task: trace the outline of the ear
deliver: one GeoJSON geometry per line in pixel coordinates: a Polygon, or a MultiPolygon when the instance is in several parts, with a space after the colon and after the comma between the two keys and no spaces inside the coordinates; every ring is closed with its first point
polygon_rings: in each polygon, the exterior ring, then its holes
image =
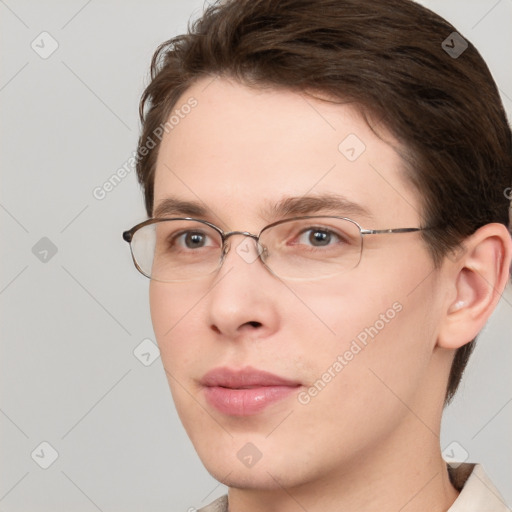
{"type": "Polygon", "coordinates": [[[446,276],[452,289],[448,292],[444,312],[444,317],[440,327],[437,343],[439,347],[450,349],[457,349],[474,339],[483,328],[496,306],[509,279],[512,254],[512,240],[509,232],[504,224],[492,223],[482,227],[464,241],[464,249],[456,261],[445,260],[446,270],[446,276]]]}

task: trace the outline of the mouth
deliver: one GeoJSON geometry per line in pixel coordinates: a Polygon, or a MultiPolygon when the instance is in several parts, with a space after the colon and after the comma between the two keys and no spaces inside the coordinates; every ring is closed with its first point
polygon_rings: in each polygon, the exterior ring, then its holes
{"type": "Polygon", "coordinates": [[[267,372],[249,367],[238,370],[222,367],[209,372],[200,380],[207,402],[221,413],[231,416],[246,416],[258,414],[271,405],[285,399],[298,390],[302,386],[299,382],[290,380],[267,372]]]}

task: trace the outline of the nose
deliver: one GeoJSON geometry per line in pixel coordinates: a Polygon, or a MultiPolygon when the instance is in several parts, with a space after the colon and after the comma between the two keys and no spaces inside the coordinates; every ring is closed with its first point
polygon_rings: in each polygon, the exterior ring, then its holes
{"type": "Polygon", "coordinates": [[[224,258],[223,264],[208,295],[208,319],[210,327],[215,333],[227,339],[237,339],[241,337],[256,338],[262,338],[272,335],[279,327],[280,321],[277,298],[282,287],[277,279],[269,273],[259,258],[261,250],[256,236],[245,232],[233,232],[228,235],[232,237],[229,241],[224,258]]]}

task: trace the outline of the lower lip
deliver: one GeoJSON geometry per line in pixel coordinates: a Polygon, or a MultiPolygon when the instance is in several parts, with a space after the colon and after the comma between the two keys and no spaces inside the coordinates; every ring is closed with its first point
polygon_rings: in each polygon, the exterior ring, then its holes
{"type": "Polygon", "coordinates": [[[207,402],[224,414],[236,416],[245,416],[257,414],[261,412],[270,405],[284,399],[293,393],[297,391],[298,387],[284,386],[265,386],[256,388],[244,389],[233,389],[214,386],[215,387],[204,387],[207,402]]]}

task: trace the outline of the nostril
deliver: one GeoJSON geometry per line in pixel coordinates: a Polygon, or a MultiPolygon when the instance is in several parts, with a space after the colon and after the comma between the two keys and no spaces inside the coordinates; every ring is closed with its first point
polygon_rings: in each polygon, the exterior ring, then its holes
{"type": "Polygon", "coordinates": [[[252,326],[251,327],[257,328],[262,326],[263,325],[259,322],[255,321],[250,321],[245,324],[252,326]]]}

